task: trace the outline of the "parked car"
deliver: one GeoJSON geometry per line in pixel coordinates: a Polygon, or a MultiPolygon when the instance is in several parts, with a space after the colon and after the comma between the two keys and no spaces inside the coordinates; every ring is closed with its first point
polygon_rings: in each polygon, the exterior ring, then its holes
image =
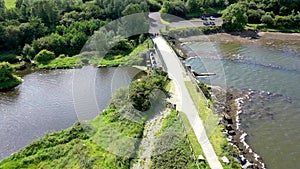
{"type": "Polygon", "coordinates": [[[204,22],[203,21],[203,25],[209,26],[210,24],[210,22],[206,22],[208,21],[204,22]]]}
{"type": "Polygon", "coordinates": [[[215,25],[215,22],[210,22],[210,25],[215,25]]]}
{"type": "Polygon", "coordinates": [[[216,19],[212,16],[208,17],[211,19],[209,20],[214,20],[216,19]]]}

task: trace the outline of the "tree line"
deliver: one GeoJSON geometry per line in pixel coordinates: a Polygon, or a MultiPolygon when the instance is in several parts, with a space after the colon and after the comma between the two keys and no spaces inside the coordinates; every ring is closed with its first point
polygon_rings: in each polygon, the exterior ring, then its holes
{"type": "Polygon", "coordinates": [[[93,35],[96,30],[105,25],[110,21],[123,16],[139,12],[148,12],[148,2],[141,0],[129,0],[125,1],[121,0],[97,0],[93,1],[83,0],[55,0],[51,1],[45,0],[16,0],[16,8],[7,9],[5,6],[4,0],[0,0],[0,52],[9,51],[13,51],[18,55],[22,55],[22,60],[32,60],[40,51],[45,49],[55,53],[56,56],[63,54],[70,56],[78,54],[85,43],[91,35],[93,35]]]}
{"type": "Polygon", "coordinates": [[[182,17],[190,17],[188,16],[197,17],[204,15],[222,15],[224,22],[223,28],[231,31],[234,30],[242,30],[246,24],[261,24],[270,28],[287,29],[295,29],[300,28],[300,0],[150,0],[161,6],[161,12],[167,13],[182,17]]]}
{"type": "Polygon", "coordinates": [[[265,26],[269,28],[286,29],[300,29],[300,0],[293,0],[295,1],[287,0],[245,0],[241,0],[227,7],[223,12],[223,18],[225,22],[223,25],[224,28],[230,30],[242,30],[247,23],[254,24],[260,24],[261,26],[265,26]]]}
{"type": "Polygon", "coordinates": [[[102,0],[54,0],[50,1],[46,0],[16,0],[15,8],[6,9],[4,0],[0,0],[0,52],[13,50],[17,55],[21,55],[23,60],[32,60],[41,50],[45,49],[55,53],[56,56],[63,54],[70,56],[78,54],[89,37],[97,30],[112,20],[135,13],[159,11],[179,16],[180,17],[186,17],[191,14],[200,16],[206,14],[211,14],[208,9],[221,9],[224,21],[223,28],[230,30],[242,30],[247,23],[260,24],[275,28],[300,28],[300,0],[197,0],[102,0]]]}

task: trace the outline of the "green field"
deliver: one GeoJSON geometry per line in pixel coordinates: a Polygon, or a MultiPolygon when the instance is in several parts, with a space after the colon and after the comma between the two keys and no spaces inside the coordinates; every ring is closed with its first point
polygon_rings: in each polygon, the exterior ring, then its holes
{"type": "Polygon", "coordinates": [[[15,6],[16,0],[4,0],[5,2],[5,4],[6,8],[11,9],[9,8],[14,8],[15,6]]]}

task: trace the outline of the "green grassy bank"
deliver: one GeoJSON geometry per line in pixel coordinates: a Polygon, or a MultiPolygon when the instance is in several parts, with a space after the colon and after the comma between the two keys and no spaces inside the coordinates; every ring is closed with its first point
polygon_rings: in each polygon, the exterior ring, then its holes
{"type": "Polygon", "coordinates": [[[192,157],[192,153],[189,148],[189,145],[183,132],[181,124],[178,118],[176,110],[172,110],[168,116],[162,120],[162,127],[158,133],[154,147],[154,152],[158,154],[152,157],[152,168],[159,169],[190,169],[197,168],[195,163],[192,157]],[[159,153],[162,151],[164,153],[159,153]]]}
{"type": "Polygon", "coordinates": [[[211,143],[216,153],[219,158],[225,156],[229,159],[230,163],[229,164],[225,164],[222,162],[223,167],[226,169],[240,169],[241,167],[239,163],[233,157],[237,157],[239,153],[237,149],[230,144],[227,140],[225,135],[223,134],[224,128],[226,126],[218,125],[219,120],[216,112],[209,108],[204,97],[198,92],[197,91],[194,85],[191,81],[186,81],[185,83],[187,88],[198,111],[199,115],[202,120],[208,136],[211,143]]]}

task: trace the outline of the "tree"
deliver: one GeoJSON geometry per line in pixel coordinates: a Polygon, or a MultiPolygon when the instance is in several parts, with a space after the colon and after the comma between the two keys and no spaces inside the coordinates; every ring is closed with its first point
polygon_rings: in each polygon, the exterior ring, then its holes
{"type": "Polygon", "coordinates": [[[23,4],[23,0],[17,0],[16,3],[16,8],[21,8],[22,4],[23,4]]]}
{"type": "Polygon", "coordinates": [[[267,14],[265,15],[263,15],[261,19],[261,21],[262,23],[267,25],[268,26],[273,26],[274,22],[272,16],[267,14]]]}
{"type": "Polygon", "coordinates": [[[0,9],[3,8],[1,9],[5,9],[5,4],[4,0],[0,0],[0,9]]]}
{"type": "Polygon", "coordinates": [[[187,10],[185,6],[184,2],[180,1],[176,1],[168,2],[170,1],[165,1],[163,5],[163,10],[164,8],[165,12],[173,15],[180,16],[184,17],[186,15],[187,11],[187,10]]]}
{"type": "Polygon", "coordinates": [[[20,25],[20,29],[24,36],[24,43],[30,43],[35,39],[39,38],[45,35],[47,31],[47,27],[43,24],[41,19],[36,17],[31,17],[33,18],[30,18],[28,23],[23,23],[20,25]]]}
{"type": "Polygon", "coordinates": [[[122,11],[122,15],[124,16],[126,15],[130,15],[135,13],[139,13],[143,12],[143,11],[140,6],[139,4],[130,4],[126,6],[126,8],[122,11]]]}
{"type": "Polygon", "coordinates": [[[59,12],[56,5],[55,5],[53,1],[43,0],[39,1],[34,1],[32,9],[32,14],[33,16],[41,18],[43,22],[44,23],[49,27],[51,28],[49,29],[54,29],[54,28],[56,24],[59,19],[59,12]]]}
{"type": "Polygon", "coordinates": [[[31,46],[27,44],[25,44],[24,48],[23,46],[22,55],[24,60],[32,60],[34,58],[35,52],[35,51],[32,46],[31,46]]]}
{"type": "Polygon", "coordinates": [[[280,28],[292,28],[294,25],[294,23],[291,16],[280,16],[276,15],[274,21],[274,26],[280,28]]]}
{"type": "Polygon", "coordinates": [[[149,10],[152,12],[156,12],[160,10],[161,8],[161,6],[157,1],[153,0],[148,0],[147,2],[149,6],[149,10]]]}
{"type": "Polygon", "coordinates": [[[243,4],[237,3],[231,5],[224,10],[222,17],[224,21],[223,26],[222,24],[223,28],[224,28],[228,30],[242,30],[248,21],[248,18],[246,14],[246,8],[243,4]]]}
{"type": "Polygon", "coordinates": [[[20,47],[21,39],[21,32],[18,26],[10,25],[4,28],[4,35],[2,37],[4,42],[3,46],[5,50],[11,50],[16,49],[20,47]]]}
{"type": "Polygon", "coordinates": [[[6,20],[18,20],[20,18],[20,14],[19,10],[18,10],[15,8],[10,8],[12,9],[7,9],[5,10],[6,16],[6,20]]]}
{"type": "Polygon", "coordinates": [[[71,56],[78,54],[79,54],[82,48],[88,39],[86,35],[82,32],[78,32],[72,36],[72,40],[71,38],[69,44],[70,45],[69,52],[67,52],[65,53],[71,56]]]}
{"type": "Polygon", "coordinates": [[[55,58],[55,54],[53,52],[43,49],[45,50],[41,50],[35,57],[34,60],[41,64],[46,64],[55,58]]]}
{"type": "Polygon", "coordinates": [[[261,22],[261,16],[265,14],[265,13],[264,11],[260,9],[256,10],[251,9],[247,11],[248,21],[250,23],[255,23],[257,24],[261,22]]]}
{"type": "Polygon", "coordinates": [[[189,11],[189,12],[194,13],[201,11],[200,10],[201,5],[199,0],[187,0],[186,4],[187,8],[189,11]]]}
{"type": "Polygon", "coordinates": [[[298,14],[294,16],[293,17],[294,25],[295,23],[294,27],[298,27],[299,29],[300,25],[300,12],[298,12],[298,14]]]}
{"type": "MultiPolygon", "coordinates": [[[[35,51],[37,52],[42,50],[43,49],[49,50],[50,51],[54,51],[57,55],[62,54],[66,54],[67,48],[67,44],[66,39],[65,37],[60,35],[56,33],[53,33],[53,34],[43,37],[33,41],[32,45],[35,51]]],[[[72,36],[74,36],[73,34],[72,36]]]]}

